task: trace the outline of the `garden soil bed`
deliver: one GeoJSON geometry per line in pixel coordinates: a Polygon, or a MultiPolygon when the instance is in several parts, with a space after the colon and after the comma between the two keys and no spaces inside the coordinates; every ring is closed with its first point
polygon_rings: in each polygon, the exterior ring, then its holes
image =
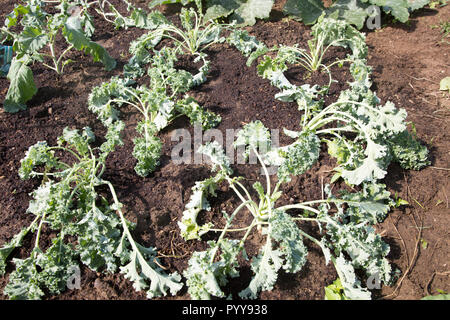
{"type": "MultiPolygon", "coordinates": [[[[392,248],[388,258],[402,273],[396,285],[375,291],[375,299],[417,299],[442,290],[450,293],[448,228],[450,222],[449,195],[450,156],[449,127],[450,105],[449,95],[439,91],[439,80],[450,75],[450,45],[442,42],[440,31],[431,27],[450,19],[450,5],[437,10],[425,9],[415,14],[406,26],[387,21],[380,31],[366,31],[369,48],[369,63],[373,68],[373,87],[384,104],[388,99],[409,112],[407,120],[413,123],[418,137],[430,150],[432,165],[420,171],[409,171],[392,164],[384,181],[392,193],[408,201],[409,205],[393,211],[377,229],[392,248]]],[[[103,45],[118,62],[116,70],[107,73],[100,64],[79,53],[72,53],[73,64],[68,65],[64,75],[60,77],[38,64],[32,67],[39,92],[28,104],[28,110],[13,114],[0,112],[0,247],[32,220],[32,216],[26,213],[31,191],[41,183],[37,180],[21,181],[17,174],[20,162],[29,146],[44,139],[53,145],[65,127],[80,128],[90,126],[100,138],[106,131],[87,108],[87,98],[93,87],[120,73],[129,56],[128,44],[144,32],[137,29],[117,30],[103,20],[96,20],[96,31],[93,40],[103,45]]],[[[186,119],[180,118],[159,135],[164,144],[161,166],[147,178],[138,177],[134,170],[135,160],[131,156],[137,120],[135,114],[124,109],[121,116],[128,125],[123,133],[124,145],[109,156],[104,177],[113,183],[128,219],[138,223],[133,235],[143,244],[157,247],[161,255],[161,264],[170,272],[183,272],[193,251],[205,248],[203,240],[186,242],[180,237],[178,224],[195,182],[209,177],[210,173],[206,166],[190,164],[176,165],[171,161],[172,148],[178,143],[170,138],[176,129],[187,128],[193,135],[193,128],[186,119]]],[[[295,104],[285,103],[273,99],[278,90],[256,75],[256,66],[246,67],[246,59],[236,50],[225,44],[217,44],[209,48],[211,67],[207,82],[189,93],[206,108],[221,115],[222,121],[218,127],[225,135],[226,129],[239,129],[243,124],[259,119],[270,129],[280,129],[280,144],[287,144],[290,140],[282,135],[282,128],[299,129],[300,114],[295,104]]],[[[273,291],[261,293],[260,299],[293,299],[300,300],[323,299],[325,287],[337,278],[332,264],[327,266],[319,248],[307,241],[309,249],[308,262],[300,272],[294,275],[282,273],[273,291]]],[[[136,292],[129,281],[119,274],[111,275],[94,272],[81,267],[81,290],[68,290],[53,299],[146,299],[145,294],[136,292]]],[[[305,46],[311,29],[300,23],[283,19],[281,12],[283,1],[278,1],[269,21],[261,21],[247,30],[269,46],[280,44],[305,46]]],[[[321,184],[329,182],[334,163],[323,149],[318,163],[305,174],[295,178],[284,187],[283,203],[321,198],[321,184]]],[[[200,220],[222,223],[222,210],[229,211],[238,204],[226,188],[221,188],[217,198],[211,199],[212,211],[199,216],[200,220]]],[[[331,70],[339,83],[333,84],[325,103],[333,102],[350,78],[345,68],[331,70]]],[[[238,292],[247,286],[251,276],[249,264],[244,262],[240,279],[231,281],[225,290],[236,298],[238,292]]],[[[253,165],[234,165],[234,173],[246,176],[248,185],[261,178],[258,167],[253,165]]],[[[287,74],[296,83],[325,83],[325,78],[314,74],[311,79],[294,69],[287,74]]],[[[13,252],[13,257],[23,257],[30,253],[33,237],[27,236],[24,247],[13,252]]],[[[247,253],[256,255],[261,239],[256,234],[248,240],[247,253]]],[[[5,0],[0,10],[1,18],[11,11],[15,1],[5,0]]],[[[9,83],[5,78],[0,78],[0,100],[4,99],[9,83]]],[[[41,245],[46,245],[55,234],[44,228],[41,245]]],[[[0,279],[1,293],[14,266],[9,262],[6,276],[0,279]]],[[[326,59],[346,55],[342,49],[332,49],[326,59]]],[[[169,16],[177,14],[178,6],[160,8],[169,16]]],[[[190,299],[184,288],[176,297],[166,297],[160,299],[190,299]]],[[[189,69],[192,65],[188,58],[179,60],[179,67],[189,69]]],[[[313,234],[318,231],[304,225],[313,234]]]]}

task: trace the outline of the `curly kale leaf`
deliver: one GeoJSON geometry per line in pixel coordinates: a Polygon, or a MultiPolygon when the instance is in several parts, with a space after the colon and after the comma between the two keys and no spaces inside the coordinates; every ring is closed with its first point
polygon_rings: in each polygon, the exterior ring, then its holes
{"type": "Polygon", "coordinates": [[[390,264],[386,257],[390,250],[389,245],[384,242],[376,232],[375,229],[366,222],[354,223],[356,222],[342,223],[337,220],[329,216],[324,218],[327,222],[327,233],[330,237],[330,244],[336,253],[345,253],[349,255],[352,267],[365,270],[367,276],[373,276],[377,274],[383,282],[389,284],[392,278],[392,272],[390,264]]]}
{"type": "Polygon", "coordinates": [[[298,227],[289,215],[283,211],[274,211],[272,218],[268,220],[271,225],[271,230],[270,234],[273,239],[279,243],[279,250],[284,256],[284,262],[282,268],[288,272],[293,273],[299,272],[306,263],[307,249],[303,243],[303,238],[299,231],[298,227]]]}
{"type": "Polygon", "coordinates": [[[278,277],[278,272],[283,265],[283,252],[277,249],[274,250],[272,246],[272,241],[268,240],[265,245],[261,250],[261,251],[253,260],[251,264],[251,268],[255,275],[250,282],[248,287],[240,292],[239,295],[242,299],[256,299],[260,290],[272,290],[278,277]]]}
{"type": "Polygon", "coordinates": [[[90,268],[95,271],[99,271],[105,268],[110,272],[114,272],[117,268],[117,262],[115,256],[115,251],[118,246],[121,237],[120,226],[120,222],[117,216],[110,209],[105,199],[103,199],[105,210],[95,206],[91,208],[77,224],[78,243],[76,248],[79,253],[81,261],[90,268]]]}
{"type": "Polygon", "coordinates": [[[189,201],[186,205],[186,208],[183,212],[182,220],[178,224],[181,231],[181,235],[187,240],[198,239],[211,228],[212,224],[208,223],[201,226],[196,221],[199,213],[203,210],[210,210],[211,208],[207,198],[209,195],[216,196],[215,192],[219,183],[229,176],[232,172],[229,161],[225,156],[223,149],[217,142],[213,142],[201,147],[198,151],[210,157],[211,162],[213,165],[213,169],[218,171],[216,175],[202,181],[197,181],[192,189],[192,193],[189,201]]]}
{"type": "Polygon", "coordinates": [[[62,239],[59,237],[52,240],[52,246],[43,253],[37,254],[36,263],[42,271],[39,274],[39,281],[41,286],[47,288],[52,295],[58,294],[65,290],[69,279],[77,268],[79,268],[76,259],[78,255],[70,244],[65,244],[62,239]]]}
{"type": "Polygon", "coordinates": [[[224,239],[218,243],[214,241],[208,241],[210,247],[206,251],[194,252],[189,262],[189,266],[183,274],[187,280],[188,292],[193,300],[206,300],[211,298],[211,296],[220,297],[226,296],[220,288],[228,283],[228,277],[234,278],[240,275],[236,268],[238,267],[237,257],[241,250],[238,240],[224,239]],[[222,250],[218,261],[213,259],[218,249],[222,250]]]}
{"type": "Polygon", "coordinates": [[[14,249],[19,247],[23,245],[22,244],[24,237],[28,234],[31,229],[32,225],[31,227],[24,228],[17,234],[7,243],[3,245],[0,249],[0,276],[4,275],[5,274],[6,262],[9,256],[13,251],[14,249]]]}
{"type": "Polygon", "coordinates": [[[21,165],[19,169],[19,175],[21,179],[28,179],[34,177],[33,170],[36,166],[43,165],[50,169],[53,168],[60,168],[57,158],[55,158],[54,153],[45,141],[40,141],[34,145],[29,148],[24,157],[21,161],[21,165]]]}
{"type": "Polygon", "coordinates": [[[216,141],[205,144],[199,147],[198,152],[208,156],[213,165],[212,168],[213,171],[219,171],[224,173],[224,175],[231,175],[233,171],[231,167],[229,158],[226,156],[222,146],[216,141]]]}
{"type": "MultiPolygon", "coordinates": [[[[14,258],[13,261],[17,269],[10,274],[9,281],[4,290],[4,294],[8,296],[12,300],[40,300],[45,294],[41,287],[39,280],[39,271],[38,273],[36,262],[33,256],[31,256],[25,259],[20,259],[14,258]]],[[[39,254],[41,250],[35,250],[33,254],[39,254]]]]}
{"type": "Polygon", "coordinates": [[[430,164],[429,155],[428,149],[414,138],[406,129],[393,137],[393,139],[388,140],[389,145],[395,161],[399,163],[403,169],[408,169],[419,170],[426,166],[430,164]]]}
{"type": "Polygon", "coordinates": [[[371,293],[365,288],[361,287],[361,284],[356,275],[355,270],[351,263],[347,261],[341,253],[335,260],[335,267],[337,271],[346,297],[351,300],[371,300],[371,293]]]}
{"type": "Polygon", "coordinates": [[[320,145],[320,140],[316,135],[310,132],[302,132],[299,136],[296,142],[286,148],[281,148],[278,150],[279,156],[283,159],[278,169],[278,176],[281,181],[287,182],[291,180],[289,175],[299,175],[305,172],[312,167],[312,165],[319,159],[320,145]]]}
{"type": "Polygon", "coordinates": [[[135,168],[136,173],[141,176],[144,177],[154,171],[159,164],[159,160],[161,155],[162,148],[162,144],[161,140],[157,137],[153,135],[149,135],[148,137],[138,137],[133,140],[134,144],[133,155],[137,160],[135,168]]]}
{"type": "Polygon", "coordinates": [[[216,127],[221,121],[220,115],[218,115],[201,107],[195,99],[191,97],[187,96],[185,98],[177,101],[176,108],[178,112],[187,116],[193,125],[198,124],[202,125],[202,129],[207,130],[216,127]]]}
{"type": "Polygon", "coordinates": [[[374,183],[364,183],[361,191],[357,192],[341,192],[341,199],[345,201],[349,205],[346,214],[352,222],[358,223],[367,221],[371,224],[376,224],[383,221],[390,210],[394,206],[394,202],[390,197],[390,192],[386,190],[386,185],[374,183]]]}
{"type": "Polygon", "coordinates": [[[256,150],[258,152],[263,155],[270,151],[271,143],[271,138],[269,130],[267,129],[261,121],[257,120],[246,125],[237,133],[237,137],[234,143],[234,147],[244,147],[245,149],[243,153],[244,158],[247,159],[252,151],[256,150]]]}
{"type": "Polygon", "coordinates": [[[146,248],[134,242],[131,246],[131,250],[128,249],[123,237],[121,243],[116,252],[116,255],[122,258],[127,257],[128,263],[120,269],[126,278],[133,282],[133,287],[138,291],[147,290],[147,297],[150,299],[154,297],[158,297],[166,294],[168,289],[173,296],[181,289],[182,285],[180,282],[181,278],[179,274],[175,273],[167,275],[163,273],[161,268],[154,262],[156,259],[156,250],[153,248],[146,248]],[[146,282],[150,280],[150,285],[146,282]]]}

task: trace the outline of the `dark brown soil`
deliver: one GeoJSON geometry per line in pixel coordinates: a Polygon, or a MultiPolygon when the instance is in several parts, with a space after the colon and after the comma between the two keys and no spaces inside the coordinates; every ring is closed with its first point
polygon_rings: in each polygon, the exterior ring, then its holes
{"type": "MultiPolygon", "coordinates": [[[[419,138],[431,149],[432,166],[418,172],[406,171],[393,164],[385,180],[390,191],[411,203],[405,208],[395,211],[377,228],[391,246],[390,261],[406,275],[394,287],[383,287],[376,297],[388,299],[417,299],[438,290],[450,291],[448,258],[449,188],[449,96],[439,92],[439,79],[449,75],[449,45],[442,43],[439,31],[430,27],[450,18],[450,5],[439,10],[423,10],[414,16],[408,26],[388,23],[381,31],[368,33],[369,63],[373,68],[374,89],[383,102],[390,100],[408,111],[408,120],[414,123],[419,138]]],[[[87,108],[87,98],[93,87],[120,73],[128,58],[128,44],[144,32],[133,28],[117,31],[109,24],[97,18],[94,40],[103,45],[118,62],[117,69],[105,72],[101,64],[91,62],[90,57],[74,52],[71,57],[76,62],[68,66],[64,75],[59,77],[39,64],[32,66],[39,92],[29,103],[26,111],[11,115],[0,110],[0,213],[0,247],[33,218],[26,213],[30,192],[39,184],[39,180],[21,181],[17,173],[20,162],[29,146],[42,139],[54,144],[64,127],[79,128],[89,125],[99,137],[106,131],[87,108]]],[[[159,135],[164,144],[160,167],[146,179],[136,176],[134,169],[135,161],[131,156],[137,116],[125,108],[121,114],[127,125],[123,135],[124,145],[109,156],[104,178],[113,182],[128,219],[138,223],[134,234],[141,243],[157,247],[162,255],[176,255],[180,258],[161,258],[161,262],[171,272],[183,272],[193,251],[205,248],[205,243],[198,241],[185,242],[180,236],[177,224],[188,200],[194,183],[210,176],[208,168],[198,165],[176,165],[170,161],[172,148],[178,143],[170,138],[177,128],[187,128],[193,135],[193,129],[186,119],[180,118],[159,135]]],[[[211,68],[207,83],[189,93],[206,108],[221,115],[222,121],[218,127],[225,134],[226,129],[238,129],[245,123],[258,119],[271,129],[299,129],[300,113],[295,105],[273,99],[278,90],[256,75],[256,66],[245,66],[246,59],[236,50],[225,44],[211,46],[208,52],[211,68]]],[[[281,274],[273,291],[261,293],[261,299],[293,299],[300,300],[323,299],[325,287],[337,278],[333,266],[326,266],[320,250],[309,242],[309,249],[308,262],[299,274],[281,274]]],[[[145,294],[136,292],[129,281],[118,275],[106,275],[81,268],[81,290],[69,290],[52,299],[145,299],[145,294]]],[[[248,30],[268,45],[298,43],[304,47],[309,37],[309,28],[298,22],[283,20],[280,10],[282,3],[278,3],[269,21],[260,21],[248,30]]],[[[308,172],[286,185],[281,203],[321,198],[321,184],[330,181],[333,163],[323,151],[318,163],[308,172]]],[[[221,210],[230,211],[238,203],[224,186],[216,198],[211,199],[213,210],[200,216],[200,220],[222,223],[221,210]]],[[[333,76],[340,82],[332,85],[326,104],[334,100],[350,78],[346,67],[333,70],[333,76]]],[[[251,274],[248,263],[243,262],[242,277],[230,282],[227,290],[235,295],[248,284],[251,274]]],[[[234,165],[235,173],[247,177],[247,186],[260,179],[259,168],[251,165],[234,165]]],[[[289,74],[298,83],[325,83],[326,79],[318,74],[305,80],[300,70],[292,69],[289,74]]],[[[261,238],[255,233],[249,240],[246,248],[249,255],[257,254],[261,238]]],[[[13,257],[24,257],[31,249],[32,236],[27,238],[23,247],[13,253],[13,257]]],[[[0,11],[3,15],[12,11],[14,0],[4,0],[0,11]]],[[[0,291],[2,291],[14,266],[10,263],[5,277],[0,278],[0,291]]],[[[331,60],[346,53],[340,49],[332,49],[326,58],[331,60]]],[[[0,92],[3,99],[9,84],[5,78],[0,78],[0,92]]],[[[188,58],[180,58],[179,66],[188,69],[193,66],[188,58]]],[[[178,6],[161,8],[166,15],[173,15],[178,10],[178,6]]],[[[164,299],[190,299],[184,288],[177,296],[164,299]]],[[[50,230],[44,230],[43,242],[52,236],[50,230]]],[[[280,144],[286,144],[290,141],[280,133],[280,144]]],[[[307,231],[314,233],[316,229],[304,224],[307,231]]]]}

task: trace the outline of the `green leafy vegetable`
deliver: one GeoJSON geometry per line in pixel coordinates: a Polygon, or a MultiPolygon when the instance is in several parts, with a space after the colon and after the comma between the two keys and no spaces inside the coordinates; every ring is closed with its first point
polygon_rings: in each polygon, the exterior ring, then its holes
{"type": "Polygon", "coordinates": [[[146,248],[136,243],[130,231],[133,225],[125,219],[113,185],[108,181],[102,179],[107,156],[121,141],[119,136],[121,128],[110,126],[105,141],[100,147],[94,148],[90,145],[94,139],[93,133],[88,127],[81,132],[66,128],[59,138],[57,146],[49,147],[46,142],[39,142],[30,148],[21,162],[20,175],[23,179],[42,176],[44,180],[43,184],[33,191],[27,212],[35,216],[34,221],[0,249],[0,272],[4,273],[7,259],[14,249],[21,246],[24,236],[31,232],[36,234],[33,249],[29,257],[22,259],[12,259],[16,266],[10,276],[4,292],[10,299],[41,299],[46,293],[57,294],[64,291],[80,260],[92,270],[114,272],[119,268],[126,278],[131,280],[136,290],[146,290],[149,298],[164,295],[168,293],[174,294],[181,289],[180,276],[176,273],[168,275],[159,267],[156,257],[157,251],[153,248],[146,248]],[[50,247],[44,250],[40,241],[44,223],[56,234],[50,247]],[[75,159],[71,165],[62,161],[53,154],[57,150],[75,159]],[[98,193],[98,188],[103,187],[109,188],[112,204],[98,193]],[[45,165],[44,172],[35,171],[37,166],[45,165]],[[71,237],[74,241],[68,241],[71,237]]]}
{"type": "Polygon", "coordinates": [[[7,93],[5,98],[4,105],[5,111],[13,113],[22,110],[26,110],[26,102],[28,101],[36,94],[37,90],[34,80],[32,70],[27,66],[28,62],[24,59],[18,60],[14,58],[11,64],[11,66],[7,77],[10,82],[10,86],[7,93]]]}
{"type": "Polygon", "coordinates": [[[102,62],[106,70],[111,70],[116,67],[116,62],[103,47],[90,39],[94,30],[91,17],[87,12],[89,5],[83,1],[74,3],[63,1],[54,7],[58,12],[51,14],[43,10],[46,3],[38,0],[31,0],[23,4],[17,4],[12,12],[6,17],[5,26],[0,29],[0,33],[6,35],[13,43],[14,57],[8,75],[10,86],[4,102],[4,107],[7,112],[16,112],[26,109],[26,103],[36,94],[37,90],[33,78],[33,74],[29,65],[37,61],[59,74],[63,74],[65,66],[73,61],[67,58],[68,53],[74,49],[83,51],[88,54],[92,55],[94,61],[102,62]],[[68,45],[61,52],[57,52],[55,48],[57,39],[61,34],[68,45]]]}
{"type": "Polygon", "coordinates": [[[369,6],[374,5],[382,8],[384,12],[390,14],[403,23],[407,22],[410,12],[422,8],[430,2],[429,0],[333,0],[331,6],[325,8],[321,0],[288,0],[283,9],[286,14],[301,20],[306,24],[314,24],[322,14],[332,17],[342,19],[356,26],[360,29],[363,27],[366,18],[370,16],[369,6]]]}
{"type": "Polygon", "coordinates": [[[283,9],[284,13],[292,16],[300,18],[305,24],[314,24],[321,15],[325,8],[322,1],[312,0],[288,0],[285,5],[283,9]]]}
{"type": "Polygon", "coordinates": [[[242,26],[245,25],[253,25],[256,23],[256,19],[263,19],[268,18],[272,9],[273,3],[274,5],[274,0],[249,0],[245,1],[240,1],[241,3],[239,7],[234,10],[234,14],[232,14],[230,18],[232,21],[236,21],[237,24],[242,26]]]}
{"type": "MultiPolygon", "coordinates": [[[[178,95],[186,92],[196,84],[194,75],[184,70],[176,69],[175,65],[180,48],[163,47],[160,51],[155,51],[152,57],[145,51],[140,51],[135,47],[136,56],[130,60],[137,65],[128,64],[129,68],[126,79],[115,77],[99,86],[94,88],[89,96],[89,109],[96,114],[100,121],[107,127],[119,122],[119,112],[116,108],[126,104],[134,108],[143,116],[136,129],[140,136],[134,139],[134,145],[133,156],[138,160],[135,169],[136,173],[141,176],[146,176],[155,170],[159,163],[162,147],[162,143],[156,135],[165,128],[176,118],[181,115],[186,115],[192,124],[199,124],[206,129],[214,127],[220,122],[221,118],[215,114],[202,108],[192,97],[187,96],[177,100],[178,95]],[[135,88],[133,79],[143,73],[141,63],[150,64],[147,73],[149,77],[149,86],[142,85],[135,88]]],[[[145,45],[141,49],[146,50],[145,45]]]]}
{"type": "MultiPolygon", "coordinates": [[[[257,298],[260,291],[273,289],[281,269],[293,273],[300,271],[306,262],[307,249],[303,242],[304,237],[311,240],[322,249],[327,262],[332,261],[339,275],[345,296],[351,299],[370,299],[370,292],[362,286],[355,273],[356,269],[365,270],[368,275],[379,274],[382,281],[388,285],[391,281],[391,268],[386,258],[390,248],[375,231],[372,225],[382,220],[394,204],[384,186],[376,184],[364,184],[361,193],[343,193],[341,197],[332,196],[329,186],[324,189],[329,198],[281,206],[277,206],[276,202],[282,195],[281,186],[287,179],[279,179],[273,190],[265,162],[273,162],[272,157],[279,157],[276,150],[269,145],[270,135],[260,121],[247,124],[238,134],[234,146],[244,146],[243,152],[246,157],[250,151],[256,155],[263,169],[266,180],[266,189],[257,181],[253,186],[257,192],[259,200],[253,200],[245,186],[239,182],[244,177],[233,177],[229,161],[220,145],[216,142],[206,144],[198,150],[209,157],[216,175],[206,180],[196,183],[192,190],[192,195],[181,220],[178,224],[185,240],[198,239],[207,232],[219,232],[220,236],[217,241],[210,241],[208,250],[194,253],[184,274],[187,278],[188,291],[193,299],[208,299],[212,296],[225,297],[220,287],[226,284],[228,277],[235,277],[239,275],[237,257],[242,253],[246,258],[245,241],[256,227],[266,239],[258,255],[252,258],[251,267],[254,274],[247,288],[239,293],[240,298],[257,298]],[[218,184],[226,182],[242,203],[229,215],[224,213],[226,224],[222,229],[214,228],[211,222],[199,226],[196,221],[198,213],[203,210],[212,210],[206,197],[216,194],[218,184]],[[327,227],[322,229],[320,241],[299,228],[295,221],[312,221],[327,227]],[[236,216],[244,214],[245,207],[254,219],[248,226],[235,229],[231,227],[236,216]],[[219,249],[229,241],[236,241],[233,252],[217,256],[219,249]],[[230,232],[243,234],[241,241],[227,240],[226,235],[230,232]],[[294,209],[306,211],[308,215],[292,215],[287,212],[294,209]],[[261,143],[270,149],[262,153],[261,143]],[[332,213],[331,205],[334,205],[336,213],[332,213]]],[[[287,150],[287,158],[308,154],[309,149],[287,150]]],[[[305,135],[300,137],[299,144],[307,137],[314,139],[318,137],[305,135]]]]}
{"type": "Polygon", "coordinates": [[[344,293],[343,294],[344,289],[342,286],[340,279],[338,277],[333,283],[326,287],[325,288],[325,300],[348,300],[344,293]]]}

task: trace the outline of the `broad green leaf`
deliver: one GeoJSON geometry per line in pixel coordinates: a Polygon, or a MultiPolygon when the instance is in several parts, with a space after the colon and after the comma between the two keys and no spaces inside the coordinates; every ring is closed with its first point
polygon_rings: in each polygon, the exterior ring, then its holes
{"type": "Polygon", "coordinates": [[[227,17],[237,9],[238,9],[242,2],[242,0],[207,0],[207,9],[204,18],[206,20],[213,20],[222,17],[227,17]]]}
{"type": "MultiPolygon", "coordinates": [[[[390,13],[397,19],[401,22],[405,23],[409,18],[409,13],[408,9],[409,7],[408,0],[369,0],[370,3],[371,4],[383,7],[383,9],[386,13],[390,13]]],[[[362,0],[363,2],[367,2],[368,0],[362,0]]]]}
{"type": "Polygon", "coordinates": [[[343,19],[349,23],[355,25],[360,30],[364,25],[364,23],[368,15],[366,8],[367,6],[363,4],[358,0],[338,0],[327,10],[327,14],[333,16],[333,13],[336,13],[339,19],[343,19]]]}
{"type": "Polygon", "coordinates": [[[105,69],[109,71],[115,68],[116,62],[108,53],[105,48],[95,42],[91,41],[83,32],[81,29],[74,28],[75,24],[71,23],[69,18],[63,29],[63,34],[66,39],[68,43],[72,44],[77,50],[82,50],[86,53],[92,55],[95,62],[101,61],[105,67],[105,69]]]}
{"type": "Polygon", "coordinates": [[[344,294],[343,291],[344,289],[339,278],[337,278],[333,283],[323,289],[325,289],[325,300],[348,300],[344,294]]]}
{"type": "Polygon", "coordinates": [[[10,14],[7,15],[4,23],[7,28],[10,28],[17,25],[20,16],[28,14],[30,12],[30,8],[26,6],[22,5],[17,5],[10,14]]]}
{"type": "Polygon", "coordinates": [[[23,53],[27,52],[30,54],[37,52],[44,47],[49,39],[46,33],[41,30],[37,28],[30,27],[26,27],[23,31],[18,37],[14,47],[14,51],[23,53]]]}
{"type": "Polygon", "coordinates": [[[273,3],[274,5],[274,0],[248,0],[242,3],[239,8],[235,10],[233,15],[230,18],[231,21],[236,21],[238,25],[243,26],[247,26],[245,25],[251,26],[255,24],[257,19],[263,19],[268,18],[272,9],[273,3]]]}
{"type": "Polygon", "coordinates": [[[153,0],[148,4],[149,8],[153,8],[156,6],[164,4],[170,4],[181,3],[182,5],[186,5],[189,3],[195,1],[193,0],[153,0]]]}
{"type": "Polygon", "coordinates": [[[283,12],[288,15],[296,17],[302,20],[306,24],[314,24],[321,15],[325,9],[322,0],[287,0],[287,1],[283,9],[283,12]]]}
{"type": "Polygon", "coordinates": [[[23,60],[18,60],[14,58],[11,64],[11,66],[7,77],[10,81],[10,86],[7,93],[4,103],[5,111],[13,113],[26,109],[25,103],[31,99],[36,93],[37,89],[35,85],[32,71],[23,60]]]}
{"type": "Polygon", "coordinates": [[[414,11],[415,10],[422,8],[430,2],[430,0],[407,0],[408,4],[410,9],[414,11]]]}

